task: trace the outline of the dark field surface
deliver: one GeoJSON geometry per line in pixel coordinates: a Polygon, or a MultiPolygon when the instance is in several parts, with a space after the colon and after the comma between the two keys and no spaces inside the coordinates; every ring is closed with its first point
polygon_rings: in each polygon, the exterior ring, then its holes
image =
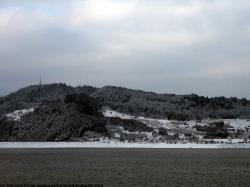
{"type": "Polygon", "coordinates": [[[250,186],[250,150],[236,149],[218,149],[216,150],[210,149],[123,149],[0,149],[0,184],[5,184],[9,183],[14,184],[28,183],[29,184],[63,184],[82,183],[86,184],[93,183],[101,183],[105,186],[109,187],[114,186],[192,186],[250,186]]]}

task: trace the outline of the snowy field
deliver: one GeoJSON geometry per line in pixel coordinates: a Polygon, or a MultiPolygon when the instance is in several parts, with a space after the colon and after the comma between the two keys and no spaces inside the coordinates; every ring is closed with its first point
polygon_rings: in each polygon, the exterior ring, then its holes
{"type": "MultiPolygon", "coordinates": [[[[198,143],[188,143],[188,141],[178,142],[173,143],[159,142],[142,141],[132,142],[125,141],[123,142],[119,141],[120,134],[116,133],[114,135],[114,139],[103,139],[98,141],[76,142],[0,142],[0,148],[194,148],[203,149],[234,148],[250,148],[250,143],[243,143],[244,139],[230,139],[230,143],[228,139],[203,139],[204,134],[199,134],[194,127],[197,125],[203,126],[208,125],[212,122],[218,121],[222,121],[230,127],[236,131],[241,130],[247,133],[246,130],[250,128],[250,120],[246,119],[219,119],[221,120],[206,119],[199,121],[185,121],[185,122],[173,120],[161,119],[157,119],[149,118],[141,116],[134,116],[118,112],[110,109],[103,110],[103,115],[106,117],[116,117],[122,119],[133,119],[141,122],[151,127],[156,131],[160,128],[164,128],[168,130],[168,134],[172,135],[174,132],[178,132],[180,136],[185,138],[184,134],[179,133],[182,132],[191,132],[199,137],[200,139],[205,141],[198,143]]],[[[11,113],[7,114],[7,117],[15,121],[19,121],[23,115],[35,111],[31,108],[29,109],[18,110],[11,113]]],[[[148,139],[154,139],[152,132],[130,132],[123,129],[121,126],[120,129],[123,133],[129,134],[133,133],[136,134],[145,134],[148,139]]]]}
{"type": "Polygon", "coordinates": [[[15,110],[14,112],[10,113],[7,114],[6,117],[15,121],[20,121],[21,117],[24,115],[34,111],[34,108],[28,108],[30,109],[15,110]]]}
{"type": "Polygon", "coordinates": [[[204,119],[199,121],[193,120],[183,122],[181,121],[162,119],[157,119],[140,116],[134,116],[118,112],[113,110],[107,109],[103,111],[103,115],[106,117],[115,117],[123,119],[133,119],[144,123],[152,127],[163,127],[168,129],[172,129],[176,127],[177,126],[180,128],[187,128],[191,129],[196,125],[204,126],[209,124],[209,123],[222,121],[227,124],[231,126],[237,130],[245,130],[245,128],[250,128],[250,119],[204,119]]]}
{"type": "Polygon", "coordinates": [[[198,144],[191,143],[183,144],[177,144],[155,143],[134,143],[112,142],[108,143],[92,142],[0,142],[0,148],[187,148],[208,149],[214,149],[235,148],[250,148],[250,144],[198,144]]]}
{"type": "MultiPolygon", "coordinates": [[[[157,119],[140,116],[134,116],[122,113],[109,109],[102,110],[105,117],[114,117],[122,119],[132,119],[141,122],[154,129],[155,132],[159,132],[160,128],[166,129],[168,135],[178,134],[179,138],[188,142],[188,137],[186,137],[186,134],[190,134],[199,139],[199,141],[213,141],[214,143],[240,143],[244,142],[244,137],[248,136],[250,137],[250,119],[208,119],[198,120],[182,121],[163,119],[157,119]],[[228,131],[232,136],[230,141],[227,139],[209,139],[203,137],[207,134],[201,131],[197,131],[197,126],[204,127],[217,122],[223,122],[228,131]],[[234,136],[238,133],[238,136],[234,136]]],[[[143,134],[150,140],[156,140],[156,137],[153,138],[152,132],[142,132],[139,134],[143,134]]],[[[124,133],[131,134],[136,134],[136,132],[126,132],[121,129],[124,133]]],[[[162,138],[159,135],[158,138],[162,138]]],[[[212,142],[207,142],[210,143],[212,142]]]]}

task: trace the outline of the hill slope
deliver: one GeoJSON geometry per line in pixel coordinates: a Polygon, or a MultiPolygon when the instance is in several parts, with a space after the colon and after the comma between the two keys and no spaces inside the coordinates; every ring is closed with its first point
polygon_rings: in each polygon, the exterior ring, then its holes
{"type": "MultiPolygon", "coordinates": [[[[227,98],[223,97],[209,98],[192,94],[193,95],[156,94],[156,93],[111,86],[106,86],[102,88],[96,88],[89,86],[82,86],[74,87],[61,83],[37,86],[31,86],[21,89],[16,92],[0,98],[0,141],[67,141],[90,140],[97,140],[101,138],[107,138],[133,141],[150,139],[151,136],[165,138],[168,142],[179,138],[179,134],[192,142],[198,138],[196,131],[194,133],[191,127],[188,132],[186,120],[214,118],[250,118],[250,103],[247,99],[227,98]],[[108,109],[112,114],[112,108],[114,112],[120,112],[120,118],[116,118],[108,116],[103,116],[108,109]],[[142,116],[164,119],[166,120],[154,120],[143,118],[142,116]],[[125,119],[127,114],[131,114],[134,117],[125,119]],[[165,119],[169,119],[180,120],[171,122],[165,119]],[[166,129],[166,124],[172,127],[166,129]]],[[[231,122],[223,124],[223,128],[217,127],[217,123],[209,122],[205,124],[205,132],[208,137],[215,137],[228,136],[231,122]],[[211,134],[214,125],[216,125],[215,132],[211,134]]],[[[232,134],[233,137],[242,137],[250,126],[246,124],[232,134]]],[[[189,121],[197,130],[204,134],[203,129],[189,121]]],[[[199,124],[199,120],[195,122],[199,124]]]]}
{"type": "Polygon", "coordinates": [[[61,83],[59,84],[53,84],[38,86],[29,86],[7,96],[0,98],[0,115],[2,115],[15,110],[39,106],[41,103],[55,100],[62,101],[67,94],[83,93],[98,100],[99,103],[103,106],[108,106],[115,110],[125,113],[136,115],[152,117],[173,119],[182,120],[194,119],[215,118],[250,118],[250,101],[245,99],[230,98],[220,97],[210,98],[193,94],[189,95],[159,94],[156,93],[111,86],[106,86],[102,88],[96,88],[89,86],[72,87],[61,83]]]}
{"type": "Polygon", "coordinates": [[[250,101],[243,99],[231,98],[219,97],[211,98],[200,96],[194,94],[190,95],[159,94],[137,90],[133,90],[119,87],[108,86],[97,90],[91,94],[91,96],[103,102],[103,105],[109,106],[115,110],[125,113],[142,116],[145,116],[159,118],[164,118],[182,120],[196,119],[213,118],[250,118],[250,101]]]}

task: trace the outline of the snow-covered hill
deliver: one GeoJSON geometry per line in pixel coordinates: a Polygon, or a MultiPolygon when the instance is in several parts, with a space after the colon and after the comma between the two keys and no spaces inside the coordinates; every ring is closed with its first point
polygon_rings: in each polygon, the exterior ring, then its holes
{"type": "Polygon", "coordinates": [[[115,133],[115,138],[120,138],[123,134],[135,136],[135,141],[160,142],[176,143],[177,142],[186,143],[190,142],[207,143],[211,142],[214,143],[237,143],[247,141],[245,140],[249,138],[250,120],[246,119],[208,119],[200,120],[182,121],[162,119],[157,119],[149,118],[141,116],[135,116],[122,113],[109,109],[102,110],[105,117],[135,120],[143,123],[148,126],[153,128],[153,132],[132,132],[126,131],[121,126],[115,133]],[[224,125],[223,129],[230,135],[226,138],[215,137],[213,138],[206,138],[207,132],[198,130],[198,127],[209,128],[212,124],[221,123],[222,121],[224,125]],[[166,131],[166,134],[161,134],[162,129],[166,131]]]}

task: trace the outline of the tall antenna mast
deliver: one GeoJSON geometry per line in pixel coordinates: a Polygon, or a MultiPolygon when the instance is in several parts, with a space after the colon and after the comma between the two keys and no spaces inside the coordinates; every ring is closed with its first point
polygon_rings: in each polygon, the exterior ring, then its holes
{"type": "Polygon", "coordinates": [[[42,81],[42,77],[40,75],[39,86],[39,92],[41,89],[42,81]]]}

